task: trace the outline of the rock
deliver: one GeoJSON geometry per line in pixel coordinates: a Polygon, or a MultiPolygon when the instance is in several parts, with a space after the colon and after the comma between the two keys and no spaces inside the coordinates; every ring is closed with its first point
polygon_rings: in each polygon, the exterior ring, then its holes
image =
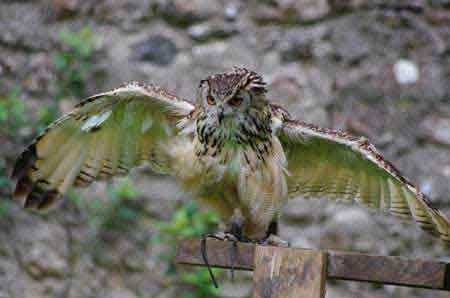
{"type": "Polygon", "coordinates": [[[327,115],[324,108],[332,99],[331,92],[332,82],[326,73],[322,72],[319,68],[306,66],[300,67],[294,63],[289,64],[272,70],[271,74],[266,77],[269,87],[269,91],[268,96],[277,103],[281,104],[290,111],[292,117],[317,124],[322,125],[327,125],[327,115]]]}
{"type": "Polygon", "coordinates": [[[446,118],[432,115],[424,119],[421,125],[424,137],[431,142],[450,146],[450,118],[446,118]]]}
{"type": "Polygon", "coordinates": [[[54,80],[53,65],[52,61],[48,55],[43,53],[36,54],[30,55],[29,60],[28,68],[29,70],[25,78],[28,82],[27,87],[29,91],[40,94],[45,93],[50,86],[50,83],[54,80]]]}
{"type": "Polygon", "coordinates": [[[399,84],[404,85],[412,84],[416,83],[419,79],[419,74],[420,74],[418,66],[413,62],[409,60],[405,59],[400,59],[395,63],[393,67],[393,71],[395,76],[395,78],[399,84]]]}
{"type": "MultiPolygon", "coordinates": [[[[220,297],[227,298],[243,298],[248,297],[251,295],[252,289],[252,285],[246,280],[247,281],[239,282],[231,282],[225,281],[223,284],[221,281],[220,288],[220,297]]],[[[237,280],[242,280],[242,272],[236,272],[237,274],[237,280]]]]}
{"type": "Polygon", "coordinates": [[[35,279],[41,279],[47,277],[62,278],[67,274],[68,270],[67,256],[68,254],[66,245],[67,241],[65,232],[60,226],[44,223],[36,223],[30,226],[22,226],[16,231],[19,245],[21,262],[25,270],[35,279]]]}
{"type": "Polygon", "coordinates": [[[166,22],[175,26],[185,27],[205,20],[213,16],[222,14],[223,10],[223,6],[218,1],[208,0],[195,0],[187,2],[180,0],[157,0],[155,6],[154,4],[155,15],[161,16],[166,22]]]}
{"type": "Polygon", "coordinates": [[[434,6],[440,8],[440,7],[445,8],[450,8],[450,0],[431,0],[433,1],[429,1],[431,6],[434,6]]]}
{"type": "Polygon", "coordinates": [[[367,212],[360,207],[353,207],[347,206],[347,208],[338,211],[333,217],[330,224],[338,226],[344,225],[348,225],[349,228],[358,230],[368,228],[371,224],[370,218],[367,212]]]}
{"type": "Polygon", "coordinates": [[[171,63],[175,57],[178,51],[176,46],[173,41],[166,37],[161,35],[155,35],[150,37],[146,40],[138,43],[134,45],[135,56],[140,60],[151,62],[158,65],[163,66],[167,65],[171,63]]]}
{"type": "Polygon", "coordinates": [[[277,0],[271,5],[261,4],[255,0],[253,3],[251,15],[255,21],[263,23],[269,23],[273,22],[278,23],[305,23],[318,21],[329,13],[330,9],[326,0],[317,0],[319,1],[305,0],[296,1],[294,0],[277,0]]]}
{"type": "Polygon", "coordinates": [[[361,8],[370,4],[370,1],[366,0],[329,0],[328,2],[332,10],[332,11],[336,11],[340,12],[344,11],[353,10],[361,8]]]}
{"type": "Polygon", "coordinates": [[[301,28],[297,28],[288,30],[278,46],[279,48],[281,59],[284,62],[291,62],[297,60],[310,60],[316,55],[323,56],[324,48],[321,49],[325,44],[319,45],[320,42],[325,38],[329,31],[328,27],[319,25],[307,29],[301,28]]]}
{"type": "Polygon", "coordinates": [[[233,3],[230,3],[226,5],[225,10],[225,16],[226,20],[231,21],[235,20],[237,17],[239,13],[239,8],[237,4],[233,3]]]}
{"type": "Polygon", "coordinates": [[[80,7],[84,7],[83,2],[85,1],[75,0],[52,0],[52,3],[51,8],[57,18],[61,20],[62,19],[75,16],[76,14],[80,9],[80,7]]]}
{"type": "Polygon", "coordinates": [[[298,14],[298,18],[303,21],[313,21],[322,18],[328,14],[330,10],[327,0],[302,0],[298,1],[292,0],[280,0],[281,5],[285,7],[290,7],[298,14]]]}
{"type": "Polygon", "coordinates": [[[109,292],[105,297],[116,298],[137,298],[136,294],[134,294],[131,290],[125,289],[117,289],[109,292]]]}
{"type": "Polygon", "coordinates": [[[250,69],[256,69],[260,63],[258,58],[254,53],[258,50],[252,45],[250,40],[246,40],[239,37],[234,37],[225,41],[217,41],[192,47],[192,55],[193,59],[192,63],[202,71],[202,75],[216,73],[220,71],[230,70],[234,66],[244,66],[250,69]]]}
{"type": "Polygon", "coordinates": [[[409,154],[402,156],[399,160],[399,168],[403,170],[407,177],[417,184],[422,191],[433,201],[437,202],[446,206],[450,206],[447,200],[450,189],[450,185],[448,182],[450,179],[450,159],[449,150],[445,148],[441,148],[433,145],[426,145],[424,147],[412,150],[409,154]]]}
{"type": "Polygon", "coordinates": [[[224,22],[215,22],[213,23],[207,22],[204,23],[193,25],[188,28],[188,33],[192,39],[198,41],[203,42],[215,39],[221,39],[226,38],[237,32],[234,26],[224,22]]]}
{"type": "Polygon", "coordinates": [[[336,22],[333,27],[330,37],[332,41],[332,45],[335,49],[335,58],[349,64],[355,64],[359,62],[363,59],[370,54],[371,45],[366,39],[361,31],[361,29],[355,26],[349,25],[353,22],[356,23],[358,18],[349,16],[349,18],[336,22]]]}
{"type": "Polygon", "coordinates": [[[55,38],[55,32],[50,32],[49,26],[45,22],[45,16],[42,12],[42,7],[33,3],[16,3],[6,4],[0,3],[0,26],[3,30],[0,30],[0,44],[5,45],[16,50],[28,51],[39,50],[50,50],[54,44],[55,38]],[[32,24],[33,30],[30,30],[30,24],[32,24]]]}

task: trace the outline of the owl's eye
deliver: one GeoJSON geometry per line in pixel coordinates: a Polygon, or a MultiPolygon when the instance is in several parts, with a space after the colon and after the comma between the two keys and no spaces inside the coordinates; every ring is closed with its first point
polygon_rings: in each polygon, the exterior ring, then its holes
{"type": "Polygon", "coordinates": [[[216,103],[214,99],[211,95],[208,95],[207,98],[207,103],[210,105],[215,105],[216,103]]]}
{"type": "Polygon", "coordinates": [[[243,98],[239,96],[236,96],[232,98],[227,102],[232,106],[237,107],[241,105],[243,101],[243,98]]]}

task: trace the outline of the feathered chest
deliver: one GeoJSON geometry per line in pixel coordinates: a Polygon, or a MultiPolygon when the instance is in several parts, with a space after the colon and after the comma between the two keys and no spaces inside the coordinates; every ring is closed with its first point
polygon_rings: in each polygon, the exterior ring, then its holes
{"type": "Polygon", "coordinates": [[[243,157],[247,164],[251,167],[264,160],[272,148],[272,121],[270,113],[266,112],[255,112],[257,111],[218,121],[217,119],[206,114],[200,114],[195,123],[196,131],[194,140],[197,157],[201,159],[206,158],[214,158],[225,164],[232,162],[238,157],[243,157]],[[250,156],[256,155],[256,160],[252,162],[250,156]]]}
{"type": "Polygon", "coordinates": [[[218,186],[223,185],[236,185],[240,193],[246,193],[247,189],[258,189],[262,191],[267,187],[271,189],[265,192],[270,193],[279,192],[273,184],[278,183],[280,179],[284,180],[286,161],[285,155],[282,147],[272,128],[271,114],[262,112],[254,114],[250,113],[243,116],[223,121],[219,126],[206,116],[200,115],[196,123],[196,134],[194,140],[195,155],[202,169],[203,184],[218,186]]]}
{"type": "Polygon", "coordinates": [[[251,113],[232,119],[225,119],[219,124],[216,119],[205,114],[198,115],[191,123],[189,130],[185,129],[187,136],[182,144],[172,144],[169,148],[176,151],[177,167],[176,173],[185,186],[198,194],[228,192],[232,191],[244,199],[257,197],[256,193],[261,192],[278,198],[285,195],[285,174],[286,158],[282,147],[275,134],[270,113],[260,112],[256,114],[251,113]]]}

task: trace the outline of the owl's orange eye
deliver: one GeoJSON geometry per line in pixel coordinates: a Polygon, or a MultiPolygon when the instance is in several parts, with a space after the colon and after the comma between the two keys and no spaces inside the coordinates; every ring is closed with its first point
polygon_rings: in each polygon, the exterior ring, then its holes
{"type": "Polygon", "coordinates": [[[216,103],[214,99],[211,95],[208,95],[207,98],[207,103],[210,105],[215,105],[216,103]]]}
{"type": "Polygon", "coordinates": [[[238,96],[236,96],[232,98],[227,102],[231,105],[237,107],[241,105],[243,101],[243,98],[238,96]]]}

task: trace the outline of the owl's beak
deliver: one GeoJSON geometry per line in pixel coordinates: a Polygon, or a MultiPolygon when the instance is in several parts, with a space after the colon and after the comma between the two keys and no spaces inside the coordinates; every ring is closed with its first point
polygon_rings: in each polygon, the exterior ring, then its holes
{"type": "Polygon", "coordinates": [[[219,108],[218,115],[218,121],[220,125],[223,120],[224,116],[224,112],[223,108],[219,108]]]}

